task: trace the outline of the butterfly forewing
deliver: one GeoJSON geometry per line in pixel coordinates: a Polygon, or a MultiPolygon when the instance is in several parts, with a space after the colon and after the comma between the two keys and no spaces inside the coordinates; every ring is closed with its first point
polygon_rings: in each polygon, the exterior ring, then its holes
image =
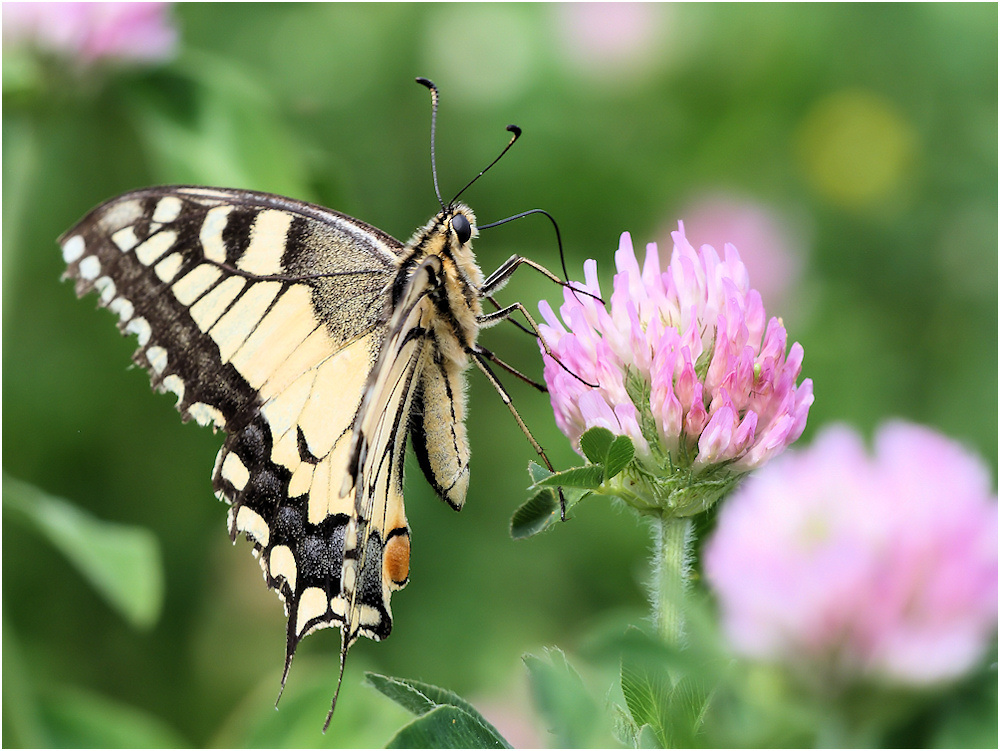
{"type": "MultiPolygon", "coordinates": [[[[213,483],[218,494],[230,504],[230,533],[247,533],[258,551],[266,580],[285,599],[289,618],[288,654],[307,631],[344,621],[345,606],[341,591],[345,531],[355,512],[353,494],[339,495],[351,445],[351,431],[368,378],[383,343],[387,291],[395,275],[402,246],[389,236],[360,222],[319,207],[266,194],[201,188],[165,187],[128,193],[97,208],[61,239],[68,276],[75,278],[78,295],[97,289],[100,304],[118,313],[122,330],[139,338],[134,360],[148,369],[154,388],[175,393],[183,416],[224,429],[229,434],[217,460],[213,483]]],[[[388,601],[377,604],[386,614],[380,630],[389,633],[388,601]]]]}

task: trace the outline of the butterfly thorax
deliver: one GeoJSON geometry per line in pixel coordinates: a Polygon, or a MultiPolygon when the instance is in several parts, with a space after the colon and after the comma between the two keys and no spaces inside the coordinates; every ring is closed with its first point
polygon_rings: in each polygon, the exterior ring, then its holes
{"type": "Polygon", "coordinates": [[[472,210],[462,204],[456,204],[441,211],[415,233],[408,243],[400,261],[400,272],[394,285],[394,305],[409,280],[427,259],[435,257],[440,261],[440,270],[435,291],[430,295],[436,314],[428,317],[427,322],[441,354],[454,365],[463,370],[469,365],[468,353],[475,345],[480,325],[478,319],[482,312],[480,288],[485,280],[471,248],[471,241],[476,235],[476,220],[472,210]],[[457,215],[463,215],[472,229],[471,235],[463,242],[451,224],[457,215]]]}

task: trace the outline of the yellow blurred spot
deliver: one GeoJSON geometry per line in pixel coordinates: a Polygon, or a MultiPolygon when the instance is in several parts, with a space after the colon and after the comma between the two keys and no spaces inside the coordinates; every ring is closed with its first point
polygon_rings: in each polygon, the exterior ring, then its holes
{"type": "Polygon", "coordinates": [[[857,208],[880,202],[898,192],[910,175],[918,140],[913,130],[896,108],[886,99],[864,90],[844,90],[829,95],[814,105],[800,124],[795,141],[796,154],[808,181],[816,192],[831,202],[848,207],[857,208]]]}

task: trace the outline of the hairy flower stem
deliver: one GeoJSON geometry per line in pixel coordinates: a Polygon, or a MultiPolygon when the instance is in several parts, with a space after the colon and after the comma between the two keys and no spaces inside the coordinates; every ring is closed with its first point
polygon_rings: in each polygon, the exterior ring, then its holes
{"type": "Polygon", "coordinates": [[[651,594],[654,621],[659,635],[667,645],[678,646],[682,643],[684,632],[683,604],[690,573],[690,549],[692,526],[691,517],[678,517],[658,515],[651,517],[654,537],[651,594]]]}

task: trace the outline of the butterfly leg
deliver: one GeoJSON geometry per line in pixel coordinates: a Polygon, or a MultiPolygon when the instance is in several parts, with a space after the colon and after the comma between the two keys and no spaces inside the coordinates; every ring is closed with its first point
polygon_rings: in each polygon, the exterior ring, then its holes
{"type": "Polygon", "coordinates": [[[499,366],[515,377],[543,393],[547,393],[548,389],[545,384],[539,383],[522,373],[501,359],[493,352],[477,344],[477,351],[495,364],[499,366]]]}
{"type": "Polygon", "coordinates": [[[540,264],[522,256],[513,255],[490,275],[484,282],[480,290],[481,296],[488,297],[503,287],[509,280],[517,268],[523,264],[537,271],[551,281],[563,287],[571,290],[575,294],[582,294],[604,304],[603,299],[579,285],[565,281],[540,264]]]}
{"type": "MultiPolygon", "coordinates": [[[[543,336],[537,324],[524,306],[520,302],[516,302],[497,311],[479,316],[477,320],[481,327],[485,328],[505,320],[510,320],[515,323],[511,317],[514,312],[519,311],[523,314],[533,333],[540,343],[545,353],[549,357],[564,370],[585,385],[592,388],[597,388],[599,384],[592,384],[584,380],[578,375],[564,365],[558,357],[554,354],[543,336]]],[[[513,373],[516,375],[523,378],[519,373],[513,373]]]]}
{"type": "MultiPolygon", "coordinates": [[[[542,265],[522,256],[513,255],[487,278],[480,289],[480,296],[490,299],[496,305],[491,295],[504,286],[519,266],[523,264],[534,269],[550,280],[561,286],[594,298],[603,304],[603,300],[590,292],[576,287],[564,281],[542,265]]],[[[541,344],[546,355],[553,359],[562,368],[586,385],[592,388],[597,388],[597,384],[590,384],[571,371],[554,355],[541,333],[537,324],[522,304],[517,302],[491,313],[479,316],[478,320],[481,327],[488,327],[500,321],[509,319],[519,327],[524,328],[510,318],[514,311],[518,310],[522,313],[541,344]]]]}
{"type": "Polygon", "coordinates": [[[544,276],[560,286],[567,286],[566,282],[540,264],[522,256],[513,255],[492,273],[485,281],[480,292],[485,296],[492,294],[502,288],[508,281],[518,267],[523,264],[533,268],[544,276]]]}
{"type": "Polygon", "coordinates": [[[514,312],[520,311],[525,318],[529,325],[531,330],[541,343],[546,355],[553,357],[552,352],[541,333],[539,327],[522,303],[516,302],[493,312],[480,315],[477,320],[481,328],[487,328],[500,322],[511,318],[514,312]]]}
{"type": "MultiPolygon", "coordinates": [[[[484,373],[511,413],[523,433],[549,471],[554,473],[555,469],[541,446],[533,436],[514,406],[512,398],[492,370],[487,364],[485,360],[490,359],[497,363],[502,364],[492,353],[477,345],[470,353],[477,366],[484,373]]],[[[566,506],[564,497],[559,487],[560,509],[561,520],[565,521],[566,506]]]]}

